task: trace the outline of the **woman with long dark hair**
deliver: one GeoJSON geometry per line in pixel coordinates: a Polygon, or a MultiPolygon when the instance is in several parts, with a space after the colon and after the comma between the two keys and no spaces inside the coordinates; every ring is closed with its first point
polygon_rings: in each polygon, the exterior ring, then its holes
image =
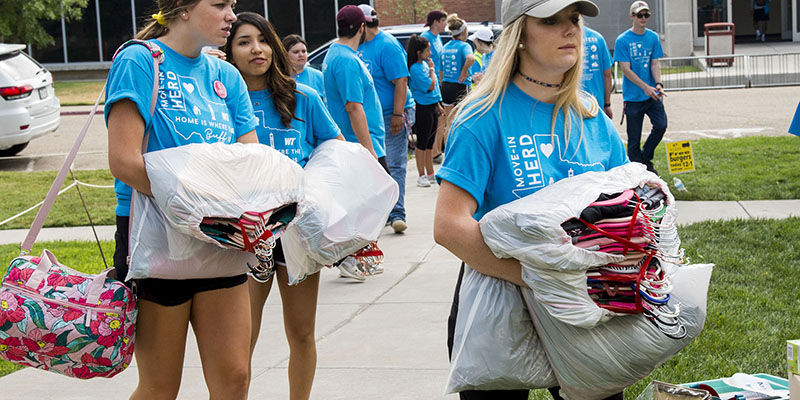
{"type": "MultiPolygon", "coordinates": [[[[115,178],[117,228],[114,261],[117,277],[124,280],[128,272],[128,234],[132,188],[151,196],[151,187],[142,153],[202,142],[257,143],[256,122],[244,82],[236,69],[221,60],[202,54],[203,46],[224,46],[235,18],[232,0],[158,0],[158,13],[136,37],[164,50],[159,77],[154,76],[154,58],[145,46],[133,45],[124,48],[115,58],[109,73],[106,91],[105,111],[108,130],[109,166],[115,178]],[[218,120],[212,135],[196,134],[210,129],[202,124],[216,116],[227,115],[224,121],[218,120]],[[159,86],[155,114],[149,113],[155,79],[159,86]],[[149,132],[146,150],[142,149],[145,132],[149,132]]],[[[230,265],[208,267],[229,271],[227,275],[203,279],[139,279],[135,281],[139,311],[137,320],[135,353],[139,382],[130,398],[147,400],[176,398],[180,387],[188,327],[192,326],[197,342],[210,398],[246,399],[248,390],[248,347],[250,335],[250,306],[245,263],[231,260],[230,265]]],[[[146,263],[151,270],[170,262],[152,255],[146,263]]],[[[204,267],[193,264],[185,267],[204,267]]]]}
{"type": "Polygon", "coordinates": [[[410,37],[407,44],[408,64],[410,74],[409,87],[417,105],[416,118],[413,131],[416,136],[415,158],[419,176],[416,184],[421,187],[427,187],[435,183],[432,151],[439,118],[444,112],[441,105],[441,96],[438,79],[432,58],[431,45],[427,39],[415,34],[410,37]]]}
{"type": "MultiPolygon", "coordinates": [[[[455,117],[445,159],[437,174],[441,181],[434,222],[434,239],[462,260],[448,326],[448,348],[452,351],[455,323],[458,313],[459,291],[465,267],[525,287],[519,260],[497,258],[484,242],[478,221],[491,210],[537,191],[553,182],[589,171],[605,171],[628,162],[625,148],[611,120],[600,109],[595,99],[581,90],[582,52],[582,15],[596,16],[599,8],[591,1],[557,0],[531,3],[523,0],[504,0],[503,5],[503,32],[491,62],[480,83],[455,109],[455,117]]],[[[529,390],[467,391],[459,393],[462,399],[529,399],[529,390]]],[[[560,399],[557,388],[552,388],[553,398],[560,399]]],[[[609,398],[622,400],[622,393],[609,398]]]]}
{"type": "MultiPolygon", "coordinates": [[[[250,12],[241,12],[231,29],[231,36],[225,47],[227,58],[240,72],[246,83],[255,113],[260,122],[256,128],[259,142],[271,146],[301,165],[305,165],[312,150],[323,141],[334,139],[344,140],[342,135],[330,116],[319,95],[314,89],[296,82],[292,77],[294,69],[274,28],[263,16],[250,12]]],[[[277,267],[275,272],[282,300],[285,330],[290,349],[289,374],[290,399],[307,399],[310,395],[316,367],[315,322],[319,277],[319,273],[313,274],[297,285],[289,288],[285,257],[278,239],[273,257],[277,267]]],[[[264,306],[271,289],[273,276],[251,270],[249,282],[252,322],[252,334],[249,342],[251,359],[258,338],[264,306]]]]}

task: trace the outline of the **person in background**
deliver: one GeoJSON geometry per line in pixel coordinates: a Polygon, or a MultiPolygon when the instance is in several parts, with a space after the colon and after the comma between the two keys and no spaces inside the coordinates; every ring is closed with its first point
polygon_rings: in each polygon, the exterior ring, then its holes
{"type": "Polygon", "coordinates": [[[409,86],[416,102],[416,120],[413,126],[413,131],[417,139],[415,149],[415,159],[419,175],[417,186],[428,187],[435,183],[434,170],[432,156],[432,149],[439,118],[444,112],[441,103],[441,95],[433,61],[431,57],[431,47],[429,41],[422,36],[412,35],[409,39],[407,44],[408,66],[410,71],[409,86]]]}
{"type": "Polygon", "coordinates": [[[751,7],[753,18],[753,24],[756,34],[756,41],[760,40],[764,43],[768,24],[770,17],[769,18],[770,6],[770,0],[751,0],[751,7]]]}
{"type": "Polygon", "coordinates": [[[613,118],[613,112],[611,106],[612,76],[612,59],[605,40],[603,36],[598,32],[584,25],[583,30],[584,38],[584,52],[583,79],[582,88],[594,97],[609,118],[613,118]]]}
{"type": "MultiPolygon", "coordinates": [[[[447,18],[448,29],[451,33],[452,39],[444,47],[442,53],[442,77],[441,90],[447,126],[449,127],[450,112],[469,91],[471,85],[470,68],[474,62],[473,49],[466,41],[468,36],[467,23],[456,14],[450,14],[447,18]]],[[[438,135],[434,144],[435,149],[441,148],[444,142],[446,143],[449,129],[445,129],[443,135],[438,135]]]]}
{"type": "MultiPolygon", "coordinates": [[[[132,189],[151,196],[151,184],[145,168],[142,145],[147,131],[147,152],[199,143],[257,143],[256,122],[245,84],[238,71],[228,63],[201,53],[204,46],[218,47],[225,44],[232,24],[236,21],[232,0],[158,0],[158,14],[135,36],[161,48],[163,55],[159,77],[154,76],[154,57],[143,45],[128,46],[119,52],[112,63],[106,87],[105,113],[108,132],[109,167],[115,178],[117,227],[114,260],[116,276],[123,281],[128,273],[128,238],[132,189]],[[211,135],[198,135],[209,128],[198,121],[211,121],[215,116],[226,115],[211,135]],[[170,99],[156,102],[156,111],[150,115],[154,79],[159,79],[159,98],[170,99]]],[[[137,317],[135,354],[138,372],[138,384],[130,398],[136,400],[173,399],[177,397],[181,382],[188,329],[191,323],[198,346],[204,378],[211,398],[246,399],[249,387],[248,351],[251,332],[250,305],[245,264],[232,263],[228,266],[208,266],[217,270],[228,270],[228,275],[201,279],[139,279],[135,281],[139,312],[137,317]]],[[[156,256],[145,261],[151,268],[160,266],[164,259],[156,256]]]]}
{"type": "MultiPolygon", "coordinates": [[[[254,110],[259,122],[256,130],[259,142],[274,148],[302,166],[307,162],[313,149],[326,140],[344,140],[317,92],[312,88],[301,83],[297,83],[291,78],[295,69],[274,28],[264,17],[252,12],[241,12],[230,30],[231,36],[225,47],[227,58],[240,72],[245,81],[254,110]]],[[[283,311],[285,331],[290,351],[288,372],[290,399],[309,399],[316,367],[315,319],[319,281],[319,273],[312,274],[299,284],[290,287],[284,252],[278,238],[273,255],[283,311]]],[[[249,347],[251,361],[260,330],[264,305],[272,287],[273,275],[251,270],[248,285],[249,289],[252,330],[249,347]]]]}
{"type": "Polygon", "coordinates": [[[643,1],[635,1],[631,4],[629,16],[632,21],[632,28],[619,35],[615,43],[614,61],[618,62],[624,75],[622,88],[624,104],[623,118],[627,118],[627,151],[629,159],[646,165],[649,171],[657,173],[652,162],[655,149],[665,134],[668,122],[663,103],[664,93],[664,86],[661,80],[661,68],[658,59],[664,56],[658,34],[646,27],[651,14],[648,4],[643,1]],[[649,117],[652,127],[651,131],[643,146],[641,144],[641,137],[644,115],[649,117]]]}
{"type": "MultiPolygon", "coordinates": [[[[590,1],[560,0],[541,1],[529,0],[504,0],[502,10],[503,32],[491,63],[480,84],[455,109],[455,117],[445,159],[437,174],[441,182],[434,218],[434,240],[463,261],[448,322],[448,349],[452,352],[461,283],[466,265],[481,273],[525,287],[520,262],[510,258],[498,259],[484,242],[478,221],[487,213],[497,207],[531,194],[559,180],[590,171],[605,171],[628,162],[623,144],[611,120],[601,114],[596,102],[580,90],[582,62],[581,15],[596,16],[599,8],[590,1]]],[[[495,399],[528,400],[529,390],[465,391],[460,393],[461,399],[495,399]]],[[[550,388],[553,398],[560,400],[558,388],[550,388]]],[[[621,392],[609,399],[623,399],[621,392]]]]}
{"type": "Polygon", "coordinates": [[[388,173],[384,148],[385,132],[380,102],[376,92],[374,82],[366,66],[355,51],[365,38],[365,22],[371,22],[371,18],[364,15],[360,8],[354,5],[346,5],[337,12],[338,39],[330,47],[323,61],[323,71],[325,88],[329,109],[333,118],[347,141],[359,143],[373,155],[388,173]]]}
{"type": "Polygon", "coordinates": [[[485,71],[488,67],[494,50],[494,35],[491,29],[484,27],[478,30],[467,38],[475,45],[475,50],[473,54],[475,61],[471,67],[470,72],[473,83],[472,88],[479,82],[485,71]]]}
{"type": "Polygon", "coordinates": [[[326,101],[323,75],[321,71],[307,65],[307,45],[305,41],[301,36],[294,34],[290,34],[283,38],[282,43],[294,68],[294,77],[297,82],[308,86],[314,89],[322,97],[323,101],[326,101]]]}
{"type": "MultiPolygon", "coordinates": [[[[441,10],[433,10],[428,13],[425,26],[429,28],[420,35],[428,41],[431,47],[431,59],[433,62],[436,76],[439,83],[442,81],[441,56],[443,48],[443,44],[440,36],[446,27],[447,14],[441,10]]],[[[439,147],[435,147],[432,149],[434,162],[440,164],[442,160],[442,151],[441,146],[442,140],[440,136],[444,133],[447,128],[445,125],[445,118],[440,118],[435,133],[435,143],[439,143],[439,147]]]]}
{"type": "Polygon", "coordinates": [[[395,233],[401,233],[407,229],[406,214],[404,203],[408,155],[408,136],[415,117],[415,102],[408,88],[408,78],[409,74],[405,50],[396,38],[380,30],[377,12],[369,5],[363,4],[358,6],[371,21],[366,22],[365,41],[357,47],[359,55],[366,65],[373,79],[381,106],[384,126],[386,133],[385,139],[386,161],[390,174],[399,186],[399,198],[390,213],[388,221],[395,233]]]}

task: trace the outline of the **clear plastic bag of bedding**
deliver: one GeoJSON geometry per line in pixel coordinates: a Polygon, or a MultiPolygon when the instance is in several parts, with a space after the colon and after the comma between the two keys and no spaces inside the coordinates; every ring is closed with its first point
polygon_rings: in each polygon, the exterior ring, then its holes
{"type": "MultiPolygon", "coordinates": [[[[607,171],[586,173],[556,182],[530,195],[499,207],[486,214],[480,221],[481,231],[487,245],[497,257],[519,259],[523,267],[523,279],[532,289],[540,303],[555,318],[578,327],[591,328],[619,314],[600,307],[587,295],[586,282],[586,271],[593,267],[625,261],[622,256],[604,252],[587,250],[574,245],[571,238],[560,225],[564,222],[580,216],[582,211],[602,194],[616,193],[644,185],[653,186],[662,190],[666,196],[666,209],[662,219],[663,224],[674,224],[676,212],[673,198],[665,182],[645,169],[644,164],[630,163],[607,171]]],[[[661,263],[668,276],[675,272],[676,265],[661,263]]],[[[679,243],[677,239],[667,251],[678,252],[679,243]]]]}
{"type": "Polygon", "coordinates": [[[459,293],[459,309],[455,329],[454,340],[446,393],[451,393],[469,390],[503,390],[545,388],[557,386],[556,380],[522,298],[519,287],[509,282],[482,274],[466,265],[459,293]]]}
{"type": "Polygon", "coordinates": [[[546,351],[552,368],[561,387],[561,395],[569,400],[589,400],[602,399],[619,392],[648,375],[657,367],[689,344],[703,329],[706,313],[705,304],[712,264],[682,266],[676,273],[676,280],[693,284],[676,286],[670,303],[680,305],[679,323],[685,327],[686,335],[680,339],[669,338],[651,321],[641,314],[621,316],[589,329],[578,327],[565,323],[550,315],[530,289],[523,289],[524,301],[530,312],[543,346],[546,351]]]}
{"type": "Polygon", "coordinates": [[[248,262],[254,262],[253,254],[228,248],[202,231],[200,226],[205,218],[239,218],[246,212],[261,212],[277,209],[286,205],[293,205],[293,213],[301,215],[304,211],[301,202],[303,198],[302,169],[289,158],[267,146],[259,144],[244,144],[200,143],[146,153],[144,157],[153,197],[134,192],[131,238],[131,265],[128,279],[149,277],[179,279],[201,278],[236,275],[244,272],[248,262]]]}
{"type": "Polygon", "coordinates": [[[335,140],[329,140],[316,147],[305,167],[303,180],[305,191],[303,203],[305,212],[294,221],[294,226],[288,228],[284,240],[284,249],[296,249],[298,243],[306,254],[286,255],[296,260],[286,259],[291,285],[303,280],[307,274],[316,272],[322,265],[331,265],[377,240],[399,195],[397,184],[370,153],[358,144],[335,140]]]}

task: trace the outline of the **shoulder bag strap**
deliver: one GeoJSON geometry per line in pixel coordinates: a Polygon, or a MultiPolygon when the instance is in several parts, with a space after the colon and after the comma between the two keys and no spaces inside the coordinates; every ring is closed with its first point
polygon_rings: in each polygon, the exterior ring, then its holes
{"type": "MultiPolygon", "coordinates": [[[[83,141],[93,118],[97,111],[100,99],[104,96],[105,85],[97,99],[70,151],[67,155],[40,209],[37,214],[27,235],[20,247],[21,251],[20,255],[24,255],[29,254],[38,235],[61,187],[83,141]]],[[[123,44],[114,54],[115,57],[123,48],[133,44],[140,44],[146,46],[149,50],[154,59],[154,78],[153,91],[150,110],[151,116],[154,112],[158,93],[159,69],[159,64],[163,62],[164,56],[163,51],[154,43],[133,39],[123,44]]]]}

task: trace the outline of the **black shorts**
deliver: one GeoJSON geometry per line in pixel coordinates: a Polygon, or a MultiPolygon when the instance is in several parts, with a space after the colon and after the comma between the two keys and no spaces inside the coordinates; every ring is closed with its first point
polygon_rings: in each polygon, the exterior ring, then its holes
{"type": "MultiPolygon", "coordinates": [[[[247,282],[247,274],[243,274],[230,277],[179,280],[151,278],[134,280],[125,284],[133,287],[138,298],[147,300],[163,306],[176,306],[191,300],[194,295],[201,292],[234,287],[247,282]]],[[[123,281],[128,274],[129,217],[116,216],[114,267],[117,279],[123,281]]]]}
{"type": "Polygon", "coordinates": [[[765,21],[769,21],[769,14],[764,11],[766,10],[762,8],[760,9],[754,9],[753,12],[753,20],[754,22],[765,21]]]}
{"type": "Polygon", "coordinates": [[[449,82],[442,82],[441,87],[442,103],[446,106],[452,106],[457,105],[464,96],[466,96],[469,91],[469,85],[457,83],[449,82]]]}
{"type": "Polygon", "coordinates": [[[430,105],[425,105],[417,104],[416,113],[416,121],[412,129],[414,134],[416,135],[416,148],[420,150],[431,150],[433,147],[439,117],[438,112],[438,102],[430,105]]]}

